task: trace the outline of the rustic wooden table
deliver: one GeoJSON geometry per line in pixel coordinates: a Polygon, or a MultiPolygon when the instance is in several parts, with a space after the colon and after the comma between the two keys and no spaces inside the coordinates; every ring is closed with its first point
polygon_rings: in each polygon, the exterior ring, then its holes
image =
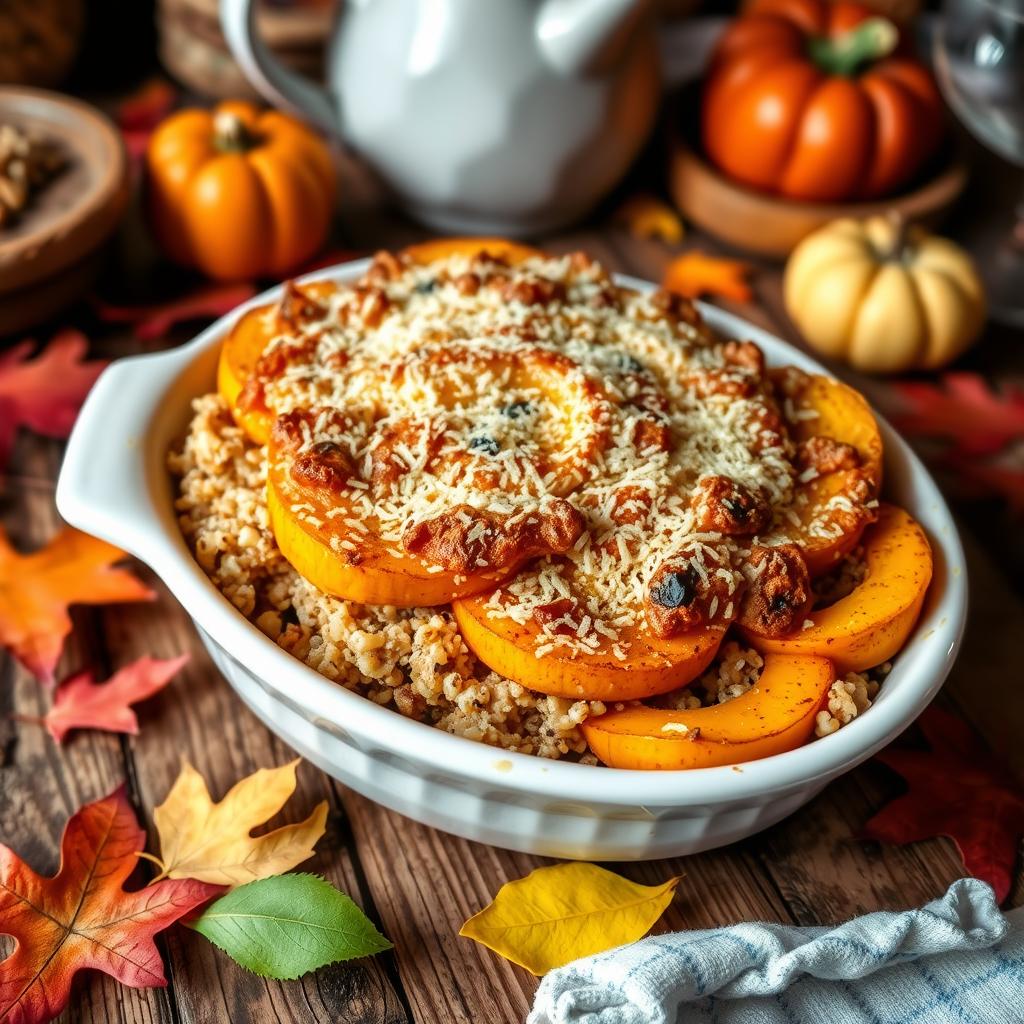
{"type": "MultiPolygon", "coordinates": [[[[537,980],[458,934],[461,922],[488,902],[503,882],[525,875],[544,860],[475,844],[431,830],[362,799],[307,764],[287,816],[295,821],[324,797],[331,808],[327,832],[305,869],[321,872],[355,898],[395,945],[393,954],[327,968],[296,982],[268,982],[247,973],[196,934],[177,926],[159,938],[170,980],[166,990],[130,990],[97,973],[80,977],[64,1020],[79,1022],[374,1022],[436,1024],[520,1024],[525,1018],[537,980]]],[[[218,799],[240,776],[290,759],[292,753],[245,709],[211,664],[185,611],[142,569],[161,597],[154,604],[74,610],[75,628],[59,668],[62,675],[89,665],[107,673],[140,656],[192,653],[191,663],[162,694],[140,706],[141,734],[131,738],[84,731],[58,748],[41,729],[0,719],[0,836],[40,872],[55,870],[60,830],[73,810],[124,782],[142,821],[151,829],[153,807],[163,800],[185,756],[201,771],[218,799]]],[[[885,848],[855,838],[862,824],[902,786],[885,768],[868,762],[830,786],[806,808],[760,835],[722,850],[671,861],[619,866],[618,871],[646,883],[686,874],[660,929],[701,928],[752,919],[811,924],[835,922],[862,912],[920,904],[941,894],[963,871],[951,842],[940,838],[904,848],[885,848]]],[[[967,529],[973,612],[964,652],[941,699],[970,718],[1024,777],[1024,750],[1010,738],[1024,735],[1024,701],[1019,694],[1018,638],[1024,634],[1024,604],[967,529]]],[[[52,495],[61,457],[61,445],[22,434],[7,480],[0,480],[0,514],[14,544],[25,549],[45,543],[59,526],[52,495]]],[[[671,253],[659,243],[632,240],[598,214],[591,227],[544,240],[552,251],[586,248],[616,269],[655,279],[671,253]]],[[[395,216],[351,199],[341,227],[341,244],[365,250],[411,242],[423,233],[395,216]]],[[[121,243],[121,263],[105,284],[140,296],[166,282],[140,254],[140,229],[130,222],[121,243]]],[[[32,678],[8,658],[0,675],[0,713],[43,714],[50,700],[32,678]]],[[[755,280],[758,302],[736,310],[784,335],[793,336],[781,309],[778,269],[762,268],[755,280]]],[[[126,330],[103,328],[85,310],[72,318],[92,335],[98,355],[122,355],[139,348],[126,330]]],[[[1018,361],[991,355],[986,347],[979,363],[995,370],[1018,361]]],[[[1024,881],[1018,874],[1011,901],[1024,903],[1024,881]]],[[[169,344],[185,339],[187,331],[176,331],[169,344]]]]}

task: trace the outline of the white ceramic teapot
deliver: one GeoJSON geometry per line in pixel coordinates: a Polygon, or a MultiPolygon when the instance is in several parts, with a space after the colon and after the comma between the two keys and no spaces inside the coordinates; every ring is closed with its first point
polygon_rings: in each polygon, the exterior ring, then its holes
{"type": "Polygon", "coordinates": [[[345,141],[363,157],[418,219],[445,231],[531,236],[580,218],[621,178],[652,127],[659,91],[658,62],[649,0],[345,0],[328,50],[327,92],[281,65],[255,35],[254,0],[221,0],[221,21],[230,48],[252,83],[270,100],[295,111],[345,141]]]}

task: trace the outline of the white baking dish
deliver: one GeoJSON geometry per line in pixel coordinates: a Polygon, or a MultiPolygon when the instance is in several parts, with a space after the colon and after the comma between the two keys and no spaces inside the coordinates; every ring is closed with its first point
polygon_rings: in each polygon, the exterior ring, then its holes
{"type": "MultiPolygon", "coordinates": [[[[827,782],[859,763],[897,736],[933,698],[954,662],[965,619],[967,586],[963,553],[949,510],[925,468],[887,423],[880,422],[886,448],[886,495],[910,510],[927,531],[935,552],[935,575],[920,623],[869,712],[834,734],[793,751],[741,766],[670,772],[611,770],[509,753],[420,724],[335,685],[275,645],[224,598],[192,558],[176,523],[165,459],[169,445],[187,428],[191,398],[214,389],[217,354],[221,340],[244,309],[276,299],[280,289],[271,289],[214,324],[192,342],[175,350],[120,360],[104,372],[84,406],[71,439],[57,489],[58,508],[67,522],[116,544],[148,563],[191,615],[215,663],[245,703],[282,739],[325,771],[362,794],[422,822],[475,840],[537,854],[599,860],[635,860],[690,853],[730,843],[775,823],[812,798],[827,782]]],[[[708,305],[701,308],[710,324],[725,334],[757,341],[772,364],[791,363],[813,372],[825,372],[812,359],[762,330],[708,305]]],[[[365,260],[321,271],[309,278],[353,279],[366,269],[365,260]]],[[[643,289],[651,285],[621,276],[619,283],[643,289]]]]}

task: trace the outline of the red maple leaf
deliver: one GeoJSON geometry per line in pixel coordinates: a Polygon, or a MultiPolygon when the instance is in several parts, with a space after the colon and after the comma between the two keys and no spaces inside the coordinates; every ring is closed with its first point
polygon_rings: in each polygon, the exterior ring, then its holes
{"type": "Polygon", "coordinates": [[[89,728],[134,735],[138,733],[138,720],[130,706],[160,692],[189,659],[187,654],[172,659],[162,660],[144,657],[124,667],[103,684],[96,684],[91,672],[79,673],[63,682],[58,689],[51,709],[41,718],[14,716],[21,720],[44,725],[56,742],[61,743],[69,731],[89,728]]]}
{"type": "Polygon", "coordinates": [[[902,776],[909,785],[908,793],[893,800],[866,824],[863,837],[900,845],[938,836],[950,837],[956,844],[967,872],[991,885],[1000,903],[1009,894],[1020,838],[1024,833],[1024,794],[1013,785],[1010,771],[996,760],[965,721],[933,706],[924,712],[918,721],[931,749],[927,751],[891,747],[875,756],[902,776]]]}
{"type": "Polygon", "coordinates": [[[1024,389],[1006,386],[1000,391],[993,390],[981,375],[965,372],[949,372],[941,375],[937,383],[922,381],[897,381],[892,383],[892,389],[899,397],[902,408],[892,411],[891,417],[896,427],[908,435],[941,438],[951,442],[957,455],[967,457],[988,455],[998,451],[1011,441],[1024,437],[1024,389]]]}
{"type": "Polygon", "coordinates": [[[194,320],[211,320],[227,313],[256,293],[255,287],[249,283],[224,284],[205,285],[174,299],[158,303],[130,306],[112,304],[98,298],[92,300],[93,307],[100,319],[106,322],[133,324],[133,334],[140,340],[158,340],[177,324],[194,320]]]}
{"type": "Polygon", "coordinates": [[[116,111],[116,118],[129,153],[137,158],[144,154],[150,137],[157,126],[171,111],[177,99],[177,91],[166,79],[150,78],[136,92],[121,102],[116,111]]]}
{"type": "Polygon", "coordinates": [[[0,844],[0,932],[15,937],[15,949],[0,965],[0,1020],[8,1024],[36,1024],[54,1019],[67,1005],[74,975],[83,968],[99,970],[134,988],[166,986],[162,961],[152,937],[222,891],[222,887],[192,880],[162,881],[135,892],[125,892],[122,887],[134,869],[146,838],[121,787],[107,798],[84,806],[68,821],[61,842],[61,864],[55,877],[38,876],[7,846],[0,844]]]}
{"type": "Polygon", "coordinates": [[[84,361],[88,345],[86,338],[76,330],[66,329],[58,333],[34,359],[28,358],[34,346],[31,341],[22,342],[0,355],[0,471],[6,466],[18,427],[24,426],[48,437],[65,438],[69,435],[81,405],[96,379],[107,364],[104,360],[84,361]]]}
{"type": "Polygon", "coordinates": [[[1001,499],[1007,503],[1012,513],[1018,516],[1024,516],[1024,467],[1000,464],[996,462],[974,462],[963,459],[952,460],[952,465],[965,481],[977,492],[972,496],[979,497],[995,497],[1001,499]]]}
{"type": "Polygon", "coordinates": [[[71,604],[100,604],[154,599],[155,595],[127,570],[114,568],[112,564],[126,557],[124,552],[111,545],[66,526],[48,545],[25,556],[11,548],[0,528],[0,647],[7,647],[43,684],[52,685],[54,668],[72,624],[67,609],[71,604]]]}

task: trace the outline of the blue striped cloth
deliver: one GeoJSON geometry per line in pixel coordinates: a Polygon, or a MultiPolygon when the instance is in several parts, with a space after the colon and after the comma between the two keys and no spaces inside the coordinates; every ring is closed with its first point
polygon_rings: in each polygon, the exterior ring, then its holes
{"type": "Polygon", "coordinates": [[[871,913],[834,928],[805,928],[768,924],[744,924],[718,929],[661,935],[568,964],[544,977],[527,1024],[1024,1024],[1024,910],[1001,914],[990,887],[974,878],[956,881],[942,898],[914,911],[871,913]]]}

